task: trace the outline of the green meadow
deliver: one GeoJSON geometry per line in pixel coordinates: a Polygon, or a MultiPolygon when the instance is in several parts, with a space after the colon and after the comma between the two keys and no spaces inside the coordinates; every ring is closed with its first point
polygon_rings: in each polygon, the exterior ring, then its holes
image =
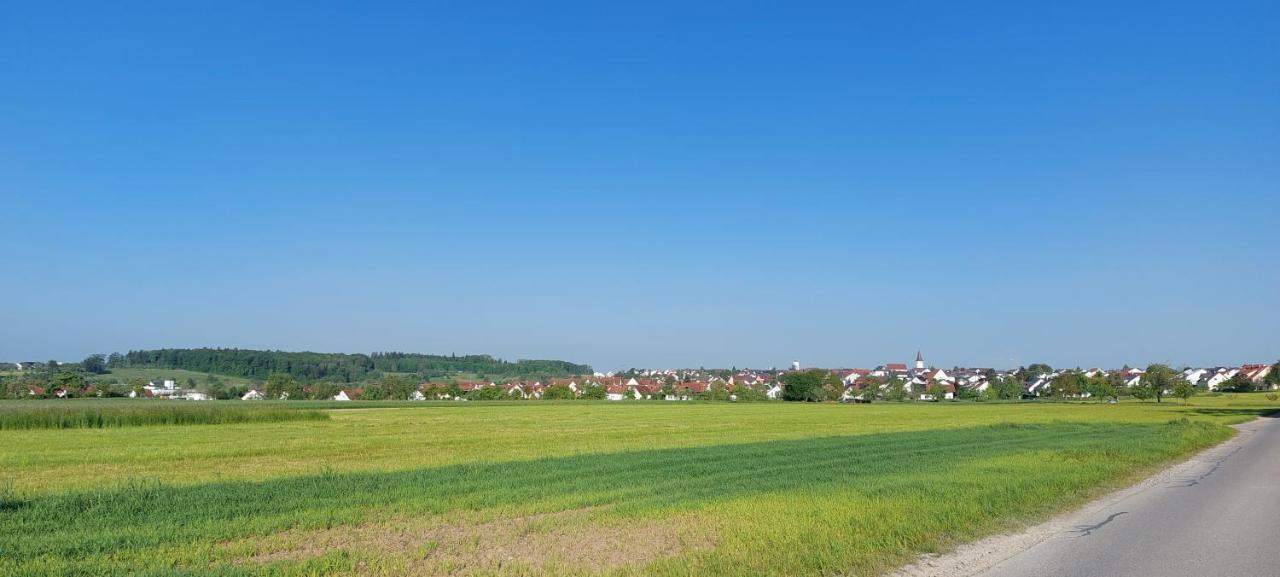
{"type": "MultiPolygon", "coordinates": [[[[211,374],[180,369],[144,368],[132,368],[118,367],[105,374],[96,376],[91,380],[108,383],[128,383],[136,378],[148,381],[170,379],[175,380],[179,386],[185,386],[189,379],[201,385],[206,382],[211,374]]],[[[251,380],[246,378],[219,374],[213,376],[225,384],[231,386],[248,386],[252,384],[251,380]]]]}
{"type": "MultiPolygon", "coordinates": [[[[0,575],[875,575],[929,552],[1043,519],[1231,436],[1231,425],[1280,408],[1258,393],[1195,399],[1190,403],[935,403],[874,405],[530,402],[511,404],[441,403],[343,408],[318,419],[0,431],[0,575]]],[[[309,412],[332,404],[257,403],[252,410],[309,412]]]]}

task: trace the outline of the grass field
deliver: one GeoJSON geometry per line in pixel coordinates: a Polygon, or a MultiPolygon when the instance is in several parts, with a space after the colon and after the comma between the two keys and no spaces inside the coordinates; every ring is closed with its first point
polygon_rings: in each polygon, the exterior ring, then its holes
{"type": "Polygon", "coordinates": [[[0,440],[0,541],[0,575],[589,575],[738,575],[875,574],[924,553],[1034,521],[1231,435],[1226,425],[1278,408],[1259,394],[1176,403],[855,405],[618,403],[439,404],[332,411],[330,420],[107,429],[1,431],[0,440]]]}
{"type": "MultiPolygon", "coordinates": [[[[192,379],[199,384],[204,385],[209,374],[178,369],[136,368],[114,368],[107,374],[95,376],[93,380],[106,383],[118,382],[127,383],[136,378],[140,378],[148,381],[168,379],[175,380],[179,386],[186,386],[188,379],[192,379]]],[[[224,384],[231,386],[252,385],[251,380],[240,377],[225,375],[216,375],[224,384]]]]}
{"type": "Polygon", "coordinates": [[[114,428],[122,427],[155,426],[206,425],[328,419],[328,413],[317,409],[305,409],[281,405],[261,407],[248,403],[208,403],[145,401],[135,402],[93,399],[88,401],[70,402],[64,400],[32,401],[0,404],[0,430],[114,428]]]}

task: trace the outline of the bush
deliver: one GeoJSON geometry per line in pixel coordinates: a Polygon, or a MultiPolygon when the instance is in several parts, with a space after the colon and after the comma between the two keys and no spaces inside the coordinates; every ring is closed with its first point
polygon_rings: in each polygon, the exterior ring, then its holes
{"type": "Polygon", "coordinates": [[[783,384],[783,398],[788,401],[819,402],[825,400],[824,381],[827,373],[820,369],[809,369],[811,370],[789,372],[782,375],[781,380],[783,384]]]}
{"type": "Polygon", "coordinates": [[[502,387],[494,386],[483,386],[472,390],[465,395],[468,400],[503,400],[509,398],[502,387]]]}
{"type": "Polygon", "coordinates": [[[566,400],[575,398],[574,392],[568,385],[560,384],[548,386],[543,392],[541,398],[545,400],[566,400]]]}

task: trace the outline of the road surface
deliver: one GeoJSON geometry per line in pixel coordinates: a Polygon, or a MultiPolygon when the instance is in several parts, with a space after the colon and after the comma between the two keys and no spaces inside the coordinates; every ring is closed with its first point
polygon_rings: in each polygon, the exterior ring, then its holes
{"type": "Polygon", "coordinates": [[[976,574],[982,577],[1280,577],[1280,418],[1263,418],[1239,426],[1239,437],[1196,458],[1146,486],[1071,519],[1072,523],[1057,527],[1048,538],[976,574]]]}

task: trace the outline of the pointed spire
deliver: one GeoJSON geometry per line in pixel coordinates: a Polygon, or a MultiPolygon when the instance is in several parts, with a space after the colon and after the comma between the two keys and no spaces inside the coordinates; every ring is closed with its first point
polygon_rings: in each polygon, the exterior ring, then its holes
{"type": "Polygon", "coordinates": [[[920,350],[918,349],[916,360],[918,362],[922,362],[923,360],[922,354],[920,350]]]}

